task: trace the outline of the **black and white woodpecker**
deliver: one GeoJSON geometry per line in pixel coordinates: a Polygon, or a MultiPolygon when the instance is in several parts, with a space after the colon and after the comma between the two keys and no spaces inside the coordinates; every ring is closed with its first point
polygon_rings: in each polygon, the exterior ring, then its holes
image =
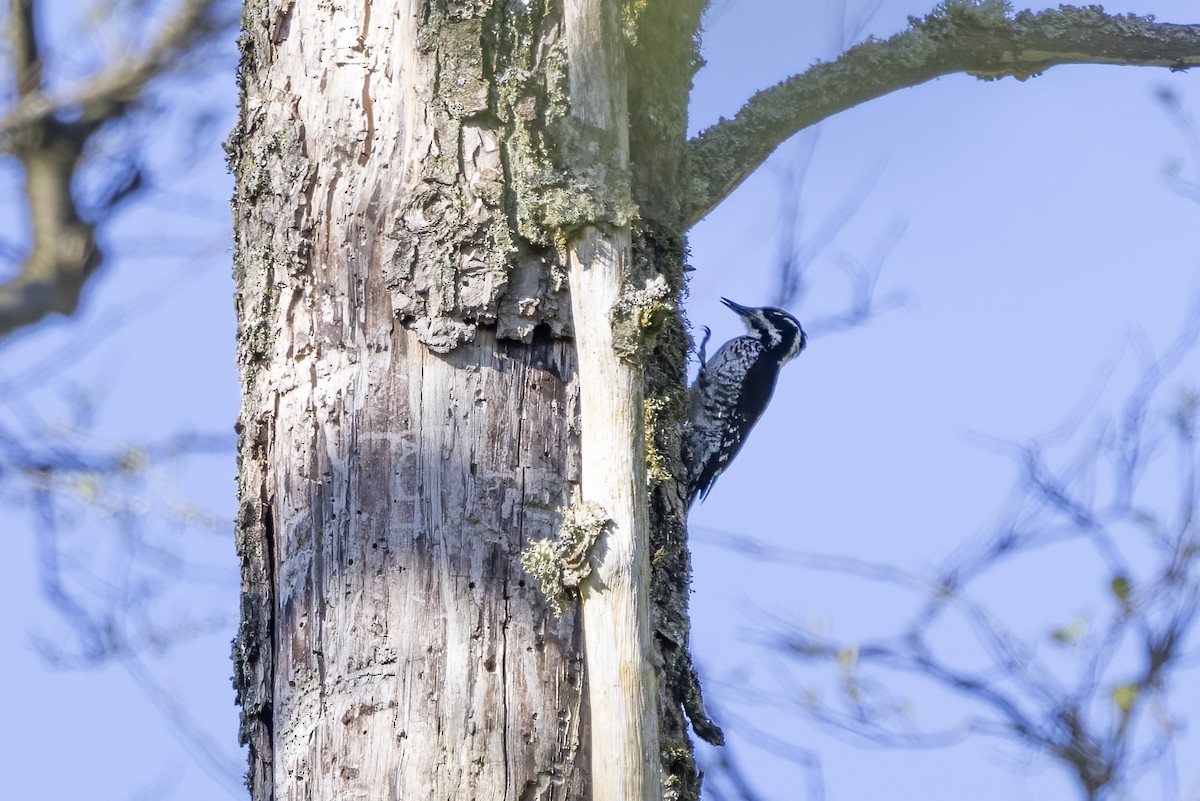
{"type": "Polygon", "coordinates": [[[690,431],[688,437],[688,505],[706,497],[717,479],[738,453],[750,431],[764,411],[772,395],[781,367],[800,353],[806,346],[807,337],[800,324],[791,314],[775,307],[749,308],[723,298],[722,303],[740,316],[746,325],[748,334],[728,341],[709,360],[705,360],[705,348],[712,332],[706,327],[699,351],[701,365],[697,379],[690,389],[690,431]]]}

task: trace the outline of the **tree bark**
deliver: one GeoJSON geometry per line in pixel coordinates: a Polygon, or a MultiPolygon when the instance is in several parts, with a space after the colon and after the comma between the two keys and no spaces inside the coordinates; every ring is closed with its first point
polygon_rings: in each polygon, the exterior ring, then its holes
{"type": "Polygon", "coordinates": [[[672,144],[655,167],[680,176],[699,5],[660,28],[649,10],[617,27],[616,5],[589,0],[584,12],[608,14],[611,65],[592,76],[586,44],[568,45],[571,12],[559,5],[421,4],[411,0],[336,5],[327,0],[259,1],[244,10],[242,115],[228,147],[237,182],[235,261],[242,378],[238,545],[243,565],[243,622],[233,650],[253,798],[695,798],[698,785],[681,704],[698,709],[686,654],[687,564],[678,491],[680,406],[661,401],[682,398],[687,339],[674,300],[682,285],[682,239],[671,189],[629,167],[630,130],[672,144]],[[586,584],[592,712],[606,746],[607,776],[593,776],[581,626],[574,610],[557,619],[518,559],[528,542],[556,535],[561,514],[581,492],[601,502],[614,525],[596,553],[596,575],[586,584]],[[676,70],[631,108],[613,77],[623,55],[642,60],[671,40],[676,70]],[[580,394],[625,410],[617,427],[589,435],[580,394]],[[581,379],[577,351],[620,378],[618,388],[581,379]],[[598,118],[581,94],[594,92],[612,113],[598,118]],[[641,206],[642,222],[632,251],[629,222],[641,206]],[[645,410],[655,409],[653,431],[642,431],[645,410]],[[648,579],[653,548],[653,622],[648,579]],[[661,741],[655,717],[666,714],[661,741]]]}
{"type": "MultiPolygon", "coordinates": [[[[511,244],[495,120],[488,120],[482,20],[404,2],[353,7],[301,2],[247,7],[243,117],[230,145],[238,181],[236,265],[243,383],[239,546],[244,565],[243,624],[234,650],[253,798],[584,798],[588,777],[580,631],[574,613],[557,620],[519,566],[518,554],[530,538],[552,536],[579,472],[574,354],[569,341],[551,338],[566,322],[555,318],[554,280],[538,247],[511,244]]],[[[532,38],[534,19],[507,33],[532,38]]]]}

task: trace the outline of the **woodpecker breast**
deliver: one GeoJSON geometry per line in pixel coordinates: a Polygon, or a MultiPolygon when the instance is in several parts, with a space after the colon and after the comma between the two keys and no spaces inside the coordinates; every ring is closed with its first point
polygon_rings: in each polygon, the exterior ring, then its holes
{"type": "Polygon", "coordinates": [[[807,338],[799,322],[789,313],[774,307],[750,308],[722,298],[722,303],[743,318],[748,333],[727,342],[709,359],[705,361],[705,349],[710,333],[707,328],[700,347],[701,367],[696,381],[689,390],[691,405],[688,445],[688,503],[706,497],[716,480],[737,454],[751,429],[762,415],[773,393],[780,369],[805,348],[807,338]]]}

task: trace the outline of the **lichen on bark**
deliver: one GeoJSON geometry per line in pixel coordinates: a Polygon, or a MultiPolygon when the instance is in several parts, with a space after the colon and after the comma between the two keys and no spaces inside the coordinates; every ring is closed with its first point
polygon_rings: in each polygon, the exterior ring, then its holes
{"type": "Polygon", "coordinates": [[[537,326],[545,323],[555,335],[570,334],[570,317],[560,251],[570,233],[595,222],[627,226],[637,213],[631,199],[629,170],[620,168],[612,136],[583,124],[570,115],[566,60],[557,13],[543,3],[506,4],[499,2],[458,9],[443,18],[432,12],[422,29],[420,50],[430,77],[417,94],[432,122],[432,137],[416,144],[422,149],[420,173],[405,202],[382,221],[386,250],[381,256],[395,314],[432,349],[443,353],[474,337],[478,324],[496,324],[499,336],[528,342],[537,326]]]}
{"type": "Polygon", "coordinates": [[[560,510],[561,523],[556,537],[536,540],[530,543],[521,554],[521,566],[540,583],[541,589],[556,617],[562,618],[572,600],[578,595],[580,583],[592,573],[591,555],[593,548],[612,523],[602,507],[593,502],[577,501],[570,506],[560,510]]]}

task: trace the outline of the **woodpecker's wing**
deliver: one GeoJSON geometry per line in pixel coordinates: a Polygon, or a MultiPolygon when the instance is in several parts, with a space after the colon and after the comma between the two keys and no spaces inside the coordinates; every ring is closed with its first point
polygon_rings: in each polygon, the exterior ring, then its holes
{"type": "Polygon", "coordinates": [[[690,491],[689,503],[697,497],[705,498],[718,477],[738,452],[747,434],[761,415],[770,396],[756,398],[748,391],[759,384],[753,380],[761,364],[762,346],[755,338],[740,337],[725,343],[701,369],[696,382],[690,390],[692,431],[689,439],[690,491]]]}

